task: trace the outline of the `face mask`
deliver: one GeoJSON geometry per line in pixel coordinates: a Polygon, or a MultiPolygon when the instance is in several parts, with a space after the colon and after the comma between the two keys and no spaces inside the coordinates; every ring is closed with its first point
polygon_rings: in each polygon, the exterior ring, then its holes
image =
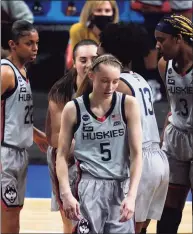
{"type": "Polygon", "coordinates": [[[93,25],[97,25],[95,26],[102,31],[107,25],[108,24],[113,22],[113,16],[108,16],[94,15],[91,21],[93,25]]]}

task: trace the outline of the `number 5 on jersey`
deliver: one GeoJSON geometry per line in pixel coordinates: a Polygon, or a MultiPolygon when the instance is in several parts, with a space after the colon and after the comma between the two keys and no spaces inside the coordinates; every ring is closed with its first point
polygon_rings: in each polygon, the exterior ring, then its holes
{"type": "Polygon", "coordinates": [[[104,143],[100,143],[100,148],[101,154],[103,154],[105,155],[100,158],[104,161],[108,161],[111,160],[111,152],[109,148],[110,148],[110,143],[108,142],[104,143]]]}

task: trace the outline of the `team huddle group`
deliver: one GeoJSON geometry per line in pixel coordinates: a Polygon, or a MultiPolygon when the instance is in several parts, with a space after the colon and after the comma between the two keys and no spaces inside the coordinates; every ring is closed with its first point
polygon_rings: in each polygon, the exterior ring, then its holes
{"type": "Polygon", "coordinates": [[[47,152],[48,164],[53,187],[52,210],[60,210],[64,226],[64,233],[146,233],[148,225],[152,219],[157,220],[157,233],[177,233],[186,199],[189,190],[193,188],[193,66],[192,58],[193,32],[192,21],[181,15],[170,15],[161,19],[155,29],[156,48],[161,54],[158,64],[160,75],[165,85],[170,107],[165,123],[164,130],[160,140],[153,104],[152,91],[146,80],[139,74],[131,70],[131,62],[138,56],[147,56],[149,52],[148,41],[148,35],[142,26],[134,23],[118,23],[108,24],[100,35],[100,45],[90,39],[82,40],[73,47],[73,67],[60,79],[53,86],[48,95],[48,107],[45,134],[33,126],[33,103],[31,90],[25,67],[26,63],[34,61],[37,55],[39,38],[36,28],[30,23],[24,20],[16,21],[12,27],[12,37],[9,41],[10,51],[8,57],[1,60],[1,157],[2,233],[19,233],[19,214],[24,202],[26,177],[28,162],[28,155],[26,150],[35,142],[43,152],[47,152]]]}

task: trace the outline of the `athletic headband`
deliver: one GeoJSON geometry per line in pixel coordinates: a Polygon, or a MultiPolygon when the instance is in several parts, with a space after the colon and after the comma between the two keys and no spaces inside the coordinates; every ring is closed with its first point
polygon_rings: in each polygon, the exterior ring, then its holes
{"type": "Polygon", "coordinates": [[[106,56],[102,56],[99,58],[100,57],[96,58],[96,59],[93,63],[91,67],[91,70],[95,70],[93,69],[101,63],[106,62],[114,62],[118,64],[122,69],[122,64],[115,58],[112,56],[108,56],[104,55],[106,56]]]}
{"type": "Polygon", "coordinates": [[[158,23],[155,29],[156,30],[167,34],[171,34],[172,35],[177,34],[177,30],[169,23],[162,21],[158,23]]]}
{"type": "Polygon", "coordinates": [[[175,36],[178,34],[180,34],[182,35],[184,40],[188,43],[192,43],[193,41],[193,25],[191,21],[182,15],[178,15],[172,14],[174,15],[164,17],[158,24],[155,29],[155,30],[168,34],[175,36]]]}

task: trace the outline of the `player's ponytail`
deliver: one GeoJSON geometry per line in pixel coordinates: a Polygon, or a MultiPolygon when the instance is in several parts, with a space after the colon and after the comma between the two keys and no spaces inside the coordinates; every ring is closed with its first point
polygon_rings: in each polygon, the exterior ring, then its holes
{"type": "Polygon", "coordinates": [[[89,79],[88,74],[87,74],[81,84],[76,93],[76,97],[79,97],[86,93],[90,93],[92,92],[93,84],[92,86],[92,81],[89,79]]]}

